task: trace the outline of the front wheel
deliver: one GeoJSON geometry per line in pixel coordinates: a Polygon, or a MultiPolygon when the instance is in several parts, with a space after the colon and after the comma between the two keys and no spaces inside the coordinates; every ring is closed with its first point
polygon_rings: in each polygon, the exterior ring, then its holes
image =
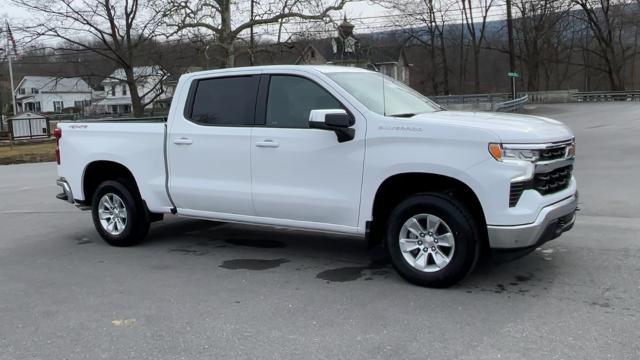
{"type": "Polygon", "coordinates": [[[391,213],[388,221],[386,243],[393,265],[400,275],[414,284],[430,287],[447,287],[456,283],[471,271],[480,253],[480,242],[477,229],[472,217],[466,208],[455,199],[447,195],[431,193],[416,194],[400,203],[391,213]]]}
{"type": "Polygon", "coordinates": [[[146,235],[149,229],[150,222],[141,201],[135,192],[129,189],[133,188],[125,181],[110,181],[103,182],[99,185],[95,192],[92,203],[92,215],[95,228],[101,236],[109,245],[122,247],[134,245],[141,241],[146,235]]]}

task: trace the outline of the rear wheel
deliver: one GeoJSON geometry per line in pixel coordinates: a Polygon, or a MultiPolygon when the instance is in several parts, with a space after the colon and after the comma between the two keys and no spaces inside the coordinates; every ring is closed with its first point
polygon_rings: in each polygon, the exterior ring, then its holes
{"type": "Polygon", "coordinates": [[[447,287],[456,283],[471,271],[480,253],[480,242],[477,229],[471,215],[465,207],[449,195],[430,193],[415,195],[400,203],[391,213],[388,221],[386,243],[393,265],[402,277],[415,284],[431,287],[447,287]]]}
{"type": "Polygon", "coordinates": [[[113,246],[129,246],[134,245],[143,240],[149,230],[150,220],[141,200],[134,188],[125,180],[120,180],[114,181],[110,180],[102,183],[98,186],[94,194],[92,204],[92,215],[95,228],[104,240],[109,244],[113,246]]]}

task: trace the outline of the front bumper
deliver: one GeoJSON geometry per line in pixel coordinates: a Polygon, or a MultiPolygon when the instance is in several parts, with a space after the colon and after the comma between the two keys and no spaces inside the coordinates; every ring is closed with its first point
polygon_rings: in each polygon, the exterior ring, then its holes
{"type": "Polygon", "coordinates": [[[530,224],[511,226],[488,226],[488,236],[491,249],[511,249],[535,247],[556,238],[573,227],[575,220],[578,201],[577,193],[570,197],[548,206],[542,209],[534,222],[530,224]]]}

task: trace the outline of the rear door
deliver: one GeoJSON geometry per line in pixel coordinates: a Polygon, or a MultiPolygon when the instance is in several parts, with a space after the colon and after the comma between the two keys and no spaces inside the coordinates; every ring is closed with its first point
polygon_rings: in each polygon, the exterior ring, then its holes
{"type": "Polygon", "coordinates": [[[253,215],[251,192],[250,155],[251,127],[254,121],[255,106],[259,80],[259,74],[210,77],[195,80],[191,85],[183,114],[176,113],[169,131],[168,144],[168,163],[170,171],[170,193],[175,204],[181,213],[191,215],[220,218],[220,214],[253,215]]]}
{"type": "Polygon", "coordinates": [[[257,216],[306,222],[309,228],[327,228],[321,223],[353,227],[357,226],[365,144],[365,121],[361,114],[348,108],[338,94],[319,78],[290,74],[263,75],[263,93],[268,93],[264,108],[259,105],[260,112],[257,116],[251,142],[251,156],[254,204],[257,216]],[[353,140],[340,143],[333,131],[308,128],[310,110],[335,109],[343,108],[354,115],[356,134],[353,140]]]}

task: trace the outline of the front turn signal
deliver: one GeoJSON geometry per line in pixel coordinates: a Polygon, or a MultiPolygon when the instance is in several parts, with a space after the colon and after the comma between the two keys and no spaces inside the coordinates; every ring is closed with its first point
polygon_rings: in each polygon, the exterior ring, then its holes
{"type": "Polygon", "coordinates": [[[498,161],[502,161],[502,154],[503,154],[501,145],[496,143],[489,143],[488,148],[489,152],[494,159],[498,161]]]}

